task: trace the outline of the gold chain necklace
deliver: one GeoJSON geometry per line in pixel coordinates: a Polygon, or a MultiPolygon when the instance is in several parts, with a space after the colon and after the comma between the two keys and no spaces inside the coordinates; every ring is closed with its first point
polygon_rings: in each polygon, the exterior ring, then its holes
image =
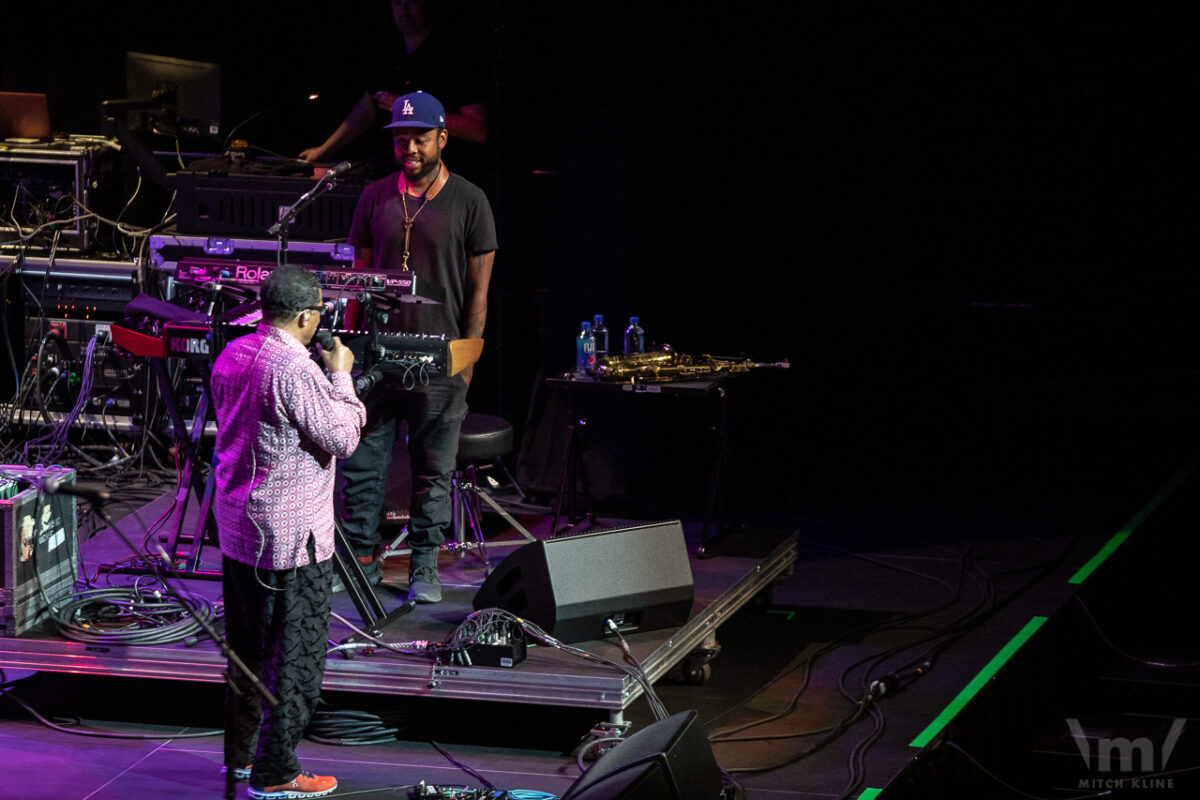
{"type": "Polygon", "coordinates": [[[418,209],[409,217],[406,200],[408,184],[406,177],[402,172],[398,181],[398,187],[402,201],[402,205],[404,217],[404,243],[402,255],[401,270],[409,271],[408,262],[410,254],[410,233],[416,218],[428,203],[438,192],[439,188],[448,178],[448,171],[444,164],[440,164],[438,177],[422,196],[422,202],[418,209]]]}

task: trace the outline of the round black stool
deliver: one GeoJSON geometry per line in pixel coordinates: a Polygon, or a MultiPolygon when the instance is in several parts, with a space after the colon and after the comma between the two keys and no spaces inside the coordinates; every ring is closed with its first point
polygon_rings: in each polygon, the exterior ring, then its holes
{"type": "Polygon", "coordinates": [[[482,463],[490,463],[510,453],[513,448],[514,433],[512,425],[505,419],[492,415],[468,413],[462,423],[458,443],[457,465],[460,470],[472,465],[482,463]]]}
{"type": "MultiPolygon", "coordinates": [[[[496,502],[479,484],[479,474],[481,470],[498,463],[501,458],[511,452],[514,446],[514,429],[507,420],[493,415],[468,413],[461,426],[456,466],[451,485],[454,536],[458,547],[466,549],[466,526],[471,528],[477,546],[486,561],[486,544],[483,530],[481,500],[485,501],[507,521],[524,538],[514,541],[495,542],[492,546],[503,546],[534,541],[534,537],[496,502]]],[[[520,494],[520,490],[509,475],[509,480],[520,494]]]]}
{"type": "MultiPolygon", "coordinates": [[[[486,502],[509,523],[522,539],[493,542],[490,546],[499,547],[525,543],[536,539],[525,528],[496,502],[479,484],[479,472],[499,463],[499,459],[513,451],[514,441],[513,427],[507,420],[493,415],[468,413],[461,425],[455,471],[451,475],[452,527],[454,539],[443,544],[442,550],[458,551],[461,557],[467,549],[479,548],[486,566],[487,562],[486,549],[488,545],[484,538],[481,500],[486,502]],[[469,545],[466,541],[466,529],[469,525],[475,541],[469,545]]],[[[384,553],[383,558],[411,553],[408,549],[400,549],[408,534],[407,524],[384,553]]],[[[524,493],[509,474],[508,479],[523,499],[524,493]]]]}

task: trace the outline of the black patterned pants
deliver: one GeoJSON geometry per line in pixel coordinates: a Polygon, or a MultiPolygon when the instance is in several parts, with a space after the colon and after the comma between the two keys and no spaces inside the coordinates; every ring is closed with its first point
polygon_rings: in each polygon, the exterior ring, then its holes
{"type": "Polygon", "coordinates": [[[226,631],[231,648],[279,701],[276,709],[265,703],[246,676],[229,670],[235,689],[227,689],[225,715],[228,730],[226,764],[237,768],[253,763],[250,784],[259,788],[290,782],[302,770],[294,752],[317,706],[326,659],[331,593],[332,560],[283,571],[259,569],[225,557],[222,562],[226,631]]]}

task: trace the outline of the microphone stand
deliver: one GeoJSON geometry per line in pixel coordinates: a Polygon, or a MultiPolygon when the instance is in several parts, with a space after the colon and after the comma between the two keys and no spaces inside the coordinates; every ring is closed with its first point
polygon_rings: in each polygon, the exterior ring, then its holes
{"type": "MultiPolygon", "coordinates": [[[[233,677],[235,673],[243,675],[265,702],[273,708],[277,708],[280,701],[245,664],[229,644],[227,640],[203,614],[193,616],[203,630],[218,646],[227,663],[226,682],[232,691],[239,692],[233,677]]],[[[105,507],[108,497],[107,492],[88,492],[78,491],[74,494],[87,500],[106,526],[115,531],[124,544],[135,554],[141,552],[115,523],[105,507]]],[[[225,718],[224,759],[226,770],[226,798],[233,800],[236,794],[235,765],[229,763],[233,745],[234,727],[232,720],[225,718]]],[[[154,572],[169,594],[182,599],[186,596],[181,587],[175,585],[160,564],[167,562],[167,556],[160,546],[159,552],[162,562],[152,561],[154,572]]],[[[64,485],[62,494],[68,494],[64,485]]]]}
{"type": "Polygon", "coordinates": [[[278,247],[277,266],[287,265],[287,250],[289,226],[294,222],[298,214],[322,195],[337,186],[337,177],[341,164],[322,177],[314,187],[303,194],[290,206],[281,212],[279,220],[268,229],[267,233],[278,238],[278,247]]]}

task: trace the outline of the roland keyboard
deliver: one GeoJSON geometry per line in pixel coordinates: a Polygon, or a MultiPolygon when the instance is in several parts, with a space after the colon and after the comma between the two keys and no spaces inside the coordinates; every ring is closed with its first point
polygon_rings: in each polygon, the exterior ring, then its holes
{"type": "MultiPolygon", "coordinates": [[[[401,302],[422,303],[442,303],[445,298],[444,290],[409,271],[374,272],[350,269],[343,270],[306,267],[318,278],[324,293],[350,296],[363,291],[377,293],[401,302]]],[[[272,263],[255,261],[182,257],[176,264],[174,279],[185,284],[219,286],[226,284],[237,286],[257,288],[276,266],[272,263]]]]}

